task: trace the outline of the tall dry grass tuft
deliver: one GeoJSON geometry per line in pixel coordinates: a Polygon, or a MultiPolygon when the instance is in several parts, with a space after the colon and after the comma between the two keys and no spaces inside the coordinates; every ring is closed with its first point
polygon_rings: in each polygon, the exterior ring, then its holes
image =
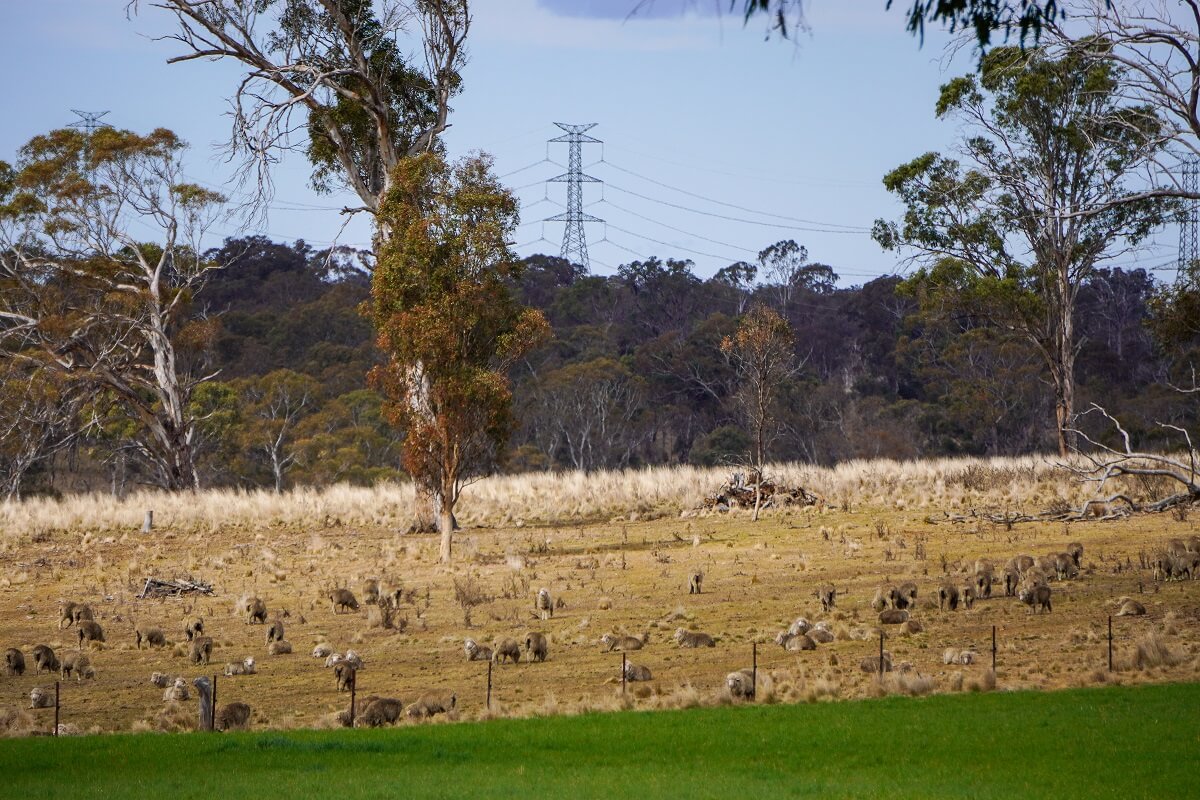
{"type": "Polygon", "coordinates": [[[1122,651],[1114,659],[1113,666],[1116,671],[1140,671],[1160,667],[1173,667],[1186,660],[1186,656],[1163,640],[1156,631],[1150,631],[1134,642],[1133,646],[1122,651]]]}

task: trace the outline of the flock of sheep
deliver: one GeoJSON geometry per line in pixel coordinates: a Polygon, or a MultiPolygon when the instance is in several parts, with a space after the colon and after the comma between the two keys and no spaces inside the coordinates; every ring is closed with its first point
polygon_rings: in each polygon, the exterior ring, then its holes
{"type": "MultiPolygon", "coordinates": [[[[956,579],[942,580],[924,606],[952,612],[992,598],[994,586],[1003,586],[1004,596],[1017,598],[1034,612],[1052,612],[1052,582],[1078,579],[1082,567],[1083,545],[1074,541],[1061,552],[1035,557],[1023,553],[1010,558],[998,572],[990,560],[978,559],[956,579]]],[[[78,647],[62,654],[43,643],[31,649],[29,661],[36,675],[57,673],[64,679],[74,676],[78,682],[97,676],[89,654],[92,643],[105,643],[105,633],[88,604],[70,602],[63,604],[57,628],[75,627],[78,647]]],[[[424,695],[406,706],[399,698],[371,695],[360,699],[357,715],[347,710],[336,715],[339,723],[378,726],[395,724],[405,715],[414,720],[454,711],[458,696],[424,695]]],[[[499,663],[546,662],[550,652],[550,639],[544,631],[529,630],[521,641],[502,635],[489,646],[467,637],[462,648],[468,660],[499,663]]],[[[878,587],[869,603],[881,626],[901,625],[908,634],[923,630],[916,617],[919,589],[913,581],[878,587]]],[[[1157,580],[1200,578],[1200,535],[1171,540],[1150,560],[1157,580]]],[[[285,635],[284,614],[271,618],[266,602],[257,596],[239,600],[238,609],[246,624],[264,624],[266,655],[277,656],[294,652],[285,635]]],[[[836,639],[831,621],[799,618],[774,638],[787,651],[811,651],[836,639]]],[[[364,660],[352,650],[339,654],[323,642],[310,653],[332,671],[337,691],[353,691],[364,660]]],[[[190,665],[209,665],[214,645],[201,617],[187,617],[182,630],[190,665]]],[[[163,702],[186,702],[206,678],[196,678],[189,687],[187,679],[156,670],[149,681],[163,692],[163,702]]],[[[394,612],[402,599],[401,590],[372,579],[361,584],[363,603],[394,612]]],[[[217,730],[247,728],[253,710],[244,702],[232,702],[215,709],[213,719],[217,730]]],[[[605,652],[635,653],[646,647],[650,636],[606,633],[599,640],[605,652]]],[[[733,698],[753,698],[755,691],[753,670],[743,669],[728,674],[725,683],[733,698]]],[[[133,636],[137,648],[157,649],[172,646],[162,628],[136,625],[133,636]]],[[[715,647],[717,638],[706,632],[678,628],[671,638],[679,648],[715,647]]],[[[337,588],[327,594],[334,614],[359,612],[361,602],[350,589],[337,588]]],[[[891,653],[862,659],[859,666],[865,672],[907,671],[909,663],[893,665],[891,653]]],[[[539,589],[534,600],[535,615],[544,621],[553,617],[556,605],[548,588],[539,589]]],[[[253,655],[225,664],[225,677],[256,675],[257,662],[253,655]]],[[[823,613],[828,614],[837,606],[839,591],[831,584],[822,584],[814,592],[823,613]]],[[[24,652],[8,647],[3,661],[8,675],[22,675],[28,667],[24,652]]],[[[653,680],[650,668],[625,659],[623,680],[632,682],[653,680]]],[[[54,691],[35,686],[30,693],[31,709],[54,707],[54,691]]],[[[974,650],[947,649],[943,663],[970,664],[978,657],[974,650]]],[[[1118,615],[1145,615],[1143,604],[1121,597],[1118,615]]],[[[703,593],[703,572],[691,571],[687,583],[689,595],[703,593]]]]}

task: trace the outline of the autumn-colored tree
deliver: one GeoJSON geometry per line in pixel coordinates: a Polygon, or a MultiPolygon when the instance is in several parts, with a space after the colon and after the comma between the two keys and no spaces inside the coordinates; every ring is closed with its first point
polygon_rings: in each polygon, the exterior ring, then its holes
{"type": "Polygon", "coordinates": [[[785,381],[792,377],[798,370],[794,347],[794,335],[787,321],[771,308],[759,305],[755,307],[744,317],[735,333],[722,339],[721,350],[736,368],[741,384],[736,395],[737,403],[752,438],[751,466],[756,474],[754,520],[758,520],[761,503],[761,487],[768,448],[775,433],[778,400],[785,381]]]}
{"type": "Polygon", "coordinates": [[[392,186],[380,209],[378,221],[392,232],[383,246],[373,279],[372,306],[380,348],[388,361],[371,372],[371,381],[386,397],[385,414],[405,431],[404,464],[417,485],[434,495],[441,538],[440,560],[449,561],[455,524],[453,511],[464,486],[498,466],[514,426],[508,369],[548,334],[548,325],[540,312],[520,306],[509,287],[520,266],[508,244],[518,220],[516,199],[491,175],[491,160],[481,154],[449,164],[439,154],[429,153],[402,160],[393,171],[392,186]]]}

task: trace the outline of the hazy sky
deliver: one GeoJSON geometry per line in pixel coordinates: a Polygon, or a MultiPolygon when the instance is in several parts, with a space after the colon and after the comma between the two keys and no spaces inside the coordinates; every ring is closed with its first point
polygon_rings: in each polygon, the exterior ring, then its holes
{"type": "MultiPolygon", "coordinates": [[[[638,0],[476,0],[463,93],[456,99],[446,140],[454,155],[482,149],[495,157],[496,170],[522,199],[522,225],[516,237],[520,254],[559,252],[563,224],[539,221],[559,212],[566,186],[543,183],[566,165],[566,145],[545,143],[561,133],[552,123],[598,123],[591,133],[606,144],[584,146],[586,172],[606,182],[584,186],[586,211],[608,222],[587,227],[593,271],[606,273],[631,260],[653,255],[691,258],[704,277],[735,260],[753,260],[760,248],[791,237],[843,276],[842,285],[857,284],[901,267],[895,255],[881,251],[866,232],[877,217],[897,217],[900,208],[880,184],[883,173],[925,151],[948,148],[956,133],[953,124],[934,119],[933,108],[940,84],[973,67],[973,52],[947,60],[944,34],[931,30],[923,46],[905,32],[902,8],[885,11],[883,0],[806,2],[809,31],[791,41],[765,40],[766,18],[744,27],[740,17],[714,13],[720,0],[658,0],[639,8],[638,0]]],[[[140,15],[127,20],[124,0],[41,0],[35,3],[0,2],[0,25],[8,34],[0,63],[8,78],[0,91],[7,117],[0,133],[0,158],[9,159],[33,135],[74,121],[70,109],[111,110],[105,121],[132,130],[169,126],[193,145],[187,172],[193,179],[221,186],[231,171],[218,150],[228,132],[227,99],[239,74],[234,66],[203,62],[167,65],[174,48],[152,38],[169,30],[169,20],[143,0],[140,15]]],[[[353,198],[318,195],[308,187],[308,165],[297,156],[277,168],[278,193],[265,227],[251,229],[277,238],[365,245],[370,223],[361,217],[345,226],[337,210],[353,198]]],[[[1168,229],[1136,262],[1142,266],[1162,266],[1174,258],[1178,234],[1168,229]]],[[[222,233],[239,233],[232,223],[222,233]]]]}

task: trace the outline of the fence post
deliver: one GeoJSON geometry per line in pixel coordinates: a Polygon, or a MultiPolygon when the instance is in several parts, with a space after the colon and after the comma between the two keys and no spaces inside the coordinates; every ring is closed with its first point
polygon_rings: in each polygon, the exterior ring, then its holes
{"type": "Polygon", "coordinates": [[[750,642],[750,699],[754,700],[758,698],[758,642],[750,642]]]}
{"type": "Polygon", "coordinates": [[[621,683],[623,696],[626,692],[627,674],[627,657],[625,652],[622,653],[621,683]]]}
{"type": "Polygon", "coordinates": [[[1108,670],[1109,672],[1113,671],[1113,646],[1112,619],[1111,614],[1108,618],[1108,670]]]}
{"type": "Polygon", "coordinates": [[[992,648],[991,652],[992,658],[992,671],[995,675],[996,667],[997,639],[996,630],[996,625],[992,625],[992,648]]]}
{"type": "Polygon", "coordinates": [[[486,703],[486,707],[489,711],[491,708],[492,680],[492,675],[493,663],[490,659],[488,662],[487,681],[486,703]]]}
{"type": "Polygon", "coordinates": [[[216,730],[217,697],[217,676],[215,673],[212,677],[212,702],[210,724],[210,729],[216,730]]]}
{"type": "Polygon", "coordinates": [[[352,669],[351,674],[351,695],[349,719],[350,724],[349,727],[353,728],[355,723],[356,703],[356,694],[357,670],[352,669]]]}
{"type": "Polygon", "coordinates": [[[142,533],[151,533],[153,526],[153,510],[146,510],[142,527],[142,533]]]}
{"type": "Polygon", "coordinates": [[[880,631],[879,646],[878,671],[879,680],[882,680],[884,671],[884,634],[882,630],[880,631]]]}
{"type": "Polygon", "coordinates": [[[54,729],[53,734],[56,738],[59,734],[60,716],[60,699],[59,694],[60,686],[60,682],[56,680],[55,685],[55,700],[54,729]]]}

